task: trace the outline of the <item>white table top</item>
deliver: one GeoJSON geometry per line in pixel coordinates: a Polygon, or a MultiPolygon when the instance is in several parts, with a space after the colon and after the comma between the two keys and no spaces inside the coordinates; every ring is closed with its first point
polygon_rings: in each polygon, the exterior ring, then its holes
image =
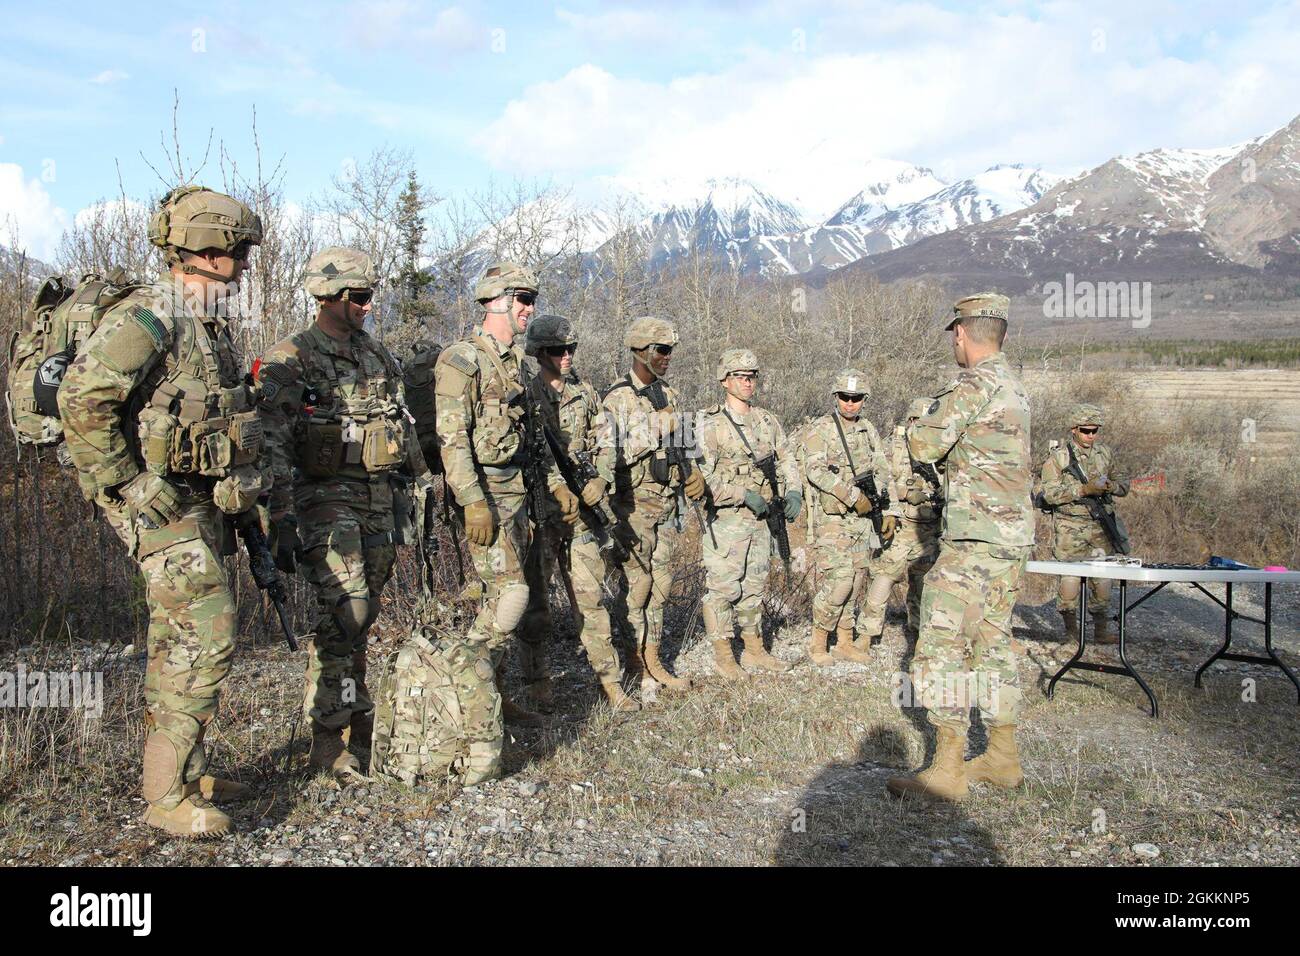
{"type": "Polygon", "coordinates": [[[1028,561],[1026,569],[1030,573],[1157,582],[1219,582],[1242,583],[1300,583],[1300,571],[1274,572],[1259,570],[1204,569],[1190,570],[1151,568],[1110,563],[1091,563],[1084,561],[1028,561]]]}

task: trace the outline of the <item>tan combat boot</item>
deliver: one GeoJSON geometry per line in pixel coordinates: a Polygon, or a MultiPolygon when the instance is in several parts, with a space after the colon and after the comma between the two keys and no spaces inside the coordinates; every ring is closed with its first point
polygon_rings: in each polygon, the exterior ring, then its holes
{"type": "Polygon", "coordinates": [[[313,735],[309,758],[309,768],[327,770],[339,777],[352,773],[359,773],[360,765],[355,755],[348,751],[344,741],[343,728],[327,728],[313,722],[313,735]]]}
{"type": "Polygon", "coordinates": [[[985,752],[965,763],[968,781],[985,782],[1011,789],[1020,787],[1024,779],[1019,759],[1014,724],[989,727],[988,745],[985,752]]]}
{"type": "Polygon", "coordinates": [[[613,678],[601,680],[601,687],[611,710],[615,712],[635,712],[641,710],[641,705],[625,693],[619,681],[613,678]]]}
{"type": "Polygon", "coordinates": [[[502,692],[502,717],[505,722],[524,727],[539,728],[547,725],[547,720],[543,715],[536,713],[513,701],[502,692]]]}
{"type": "Polygon", "coordinates": [[[938,739],[935,755],[929,768],[910,776],[892,777],[887,781],[888,792],[897,797],[914,796],[932,800],[959,802],[965,799],[968,793],[968,783],[964,758],[965,738],[958,730],[942,725],[938,730],[938,739]]]}
{"type": "Polygon", "coordinates": [[[809,647],[809,656],[813,663],[819,666],[833,665],[833,659],[828,651],[829,632],[825,629],[814,626],[812,629],[809,647]]]}
{"type": "Polygon", "coordinates": [[[159,804],[150,804],[142,819],[144,823],[177,836],[193,838],[220,836],[232,830],[231,818],[211,803],[199,791],[199,782],[193,782],[182,786],[182,801],[170,810],[159,804]]]}
{"type": "Polygon", "coordinates": [[[766,649],[759,628],[742,628],[741,635],[743,646],[740,662],[742,666],[775,672],[787,672],[790,668],[789,664],[772,656],[766,649]]]}
{"type": "Polygon", "coordinates": [[[869,651],[862,649],[854,643],[853,634],[853,628],[840,626],[837,630],[837,643],[831,651],[831,656],[836,659],[866,664],[870,662],[871,658],[869,651]]]}
{"type": "Polygon", "coordinates": [[[204,799],[220,803],[232,803],[250,799],[253,795],[252,788],[242,783],[210,775],[202,775],[198,782],[198,792],[204,799]]]}
{"type": "Polygon", "coordinates": [[[718,676],[730,681],[745,681],[749,676],[738,666],[734,657],[730,640],[720,637],[713,639],[712,644],[714,656],[714,669],[718,676]]]}
{"type": "Polygon", "coordinates": [[[1107,614],[1093,615],[1093,640],[1096,645],[1118,645],[1118,636],[1109,630],[1109,620],[1107,614]]]}
{"type": "Polygon", "coordinates": [[[1078,618],[1076,610],[1070,609],[1060,611],[1064,626],[1065,636],[1067,642],[1072,641],[1078,642],[1078,618]]]}
{"type": "Polygon", "coordinates": [[[689,690],[692,685],[691,680],[678,677],[668,672],[659,659],[659,645],[647,643],[644,647],[643,658],[645,672],[658,683],[673,691],[682,691],[689,690]]]}

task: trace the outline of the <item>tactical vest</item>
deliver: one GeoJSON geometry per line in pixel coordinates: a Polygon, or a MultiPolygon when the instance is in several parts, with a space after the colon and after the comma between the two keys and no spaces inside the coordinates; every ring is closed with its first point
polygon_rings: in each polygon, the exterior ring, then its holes
{"type": "Polygon", "coordinates": [[[296,427],[297,463],[306,478],[325,479],[337,476],[363,478],[370,474],[392,472],[406,463],[408,414],[397,387],[402,374],[390,357],[367,337],[352,338],[354,363],[345,361],[346,373],[341,375],[337,358],[307,342],[298,342],[303,369],[305,415],[296,427]]]}
{"type": "MultiPolygon", "coordinates": [[[[772,489],[756,462],[774,454],[774,433],[758,426],[768,424],[768,420],[761,410],[753,408],[743,422],[733,416],[735,426],[728,418],[723,405],[715,405],[705,411],[718,446],[714,448],[713,478],[717,483],[734,485],[755,491],[769,501],[778,493],[778,489],[772,489]],[[735,425],[743,430],[743,441],[735,425]],[[748,441],[749,449],[745,446],[744,441],[748,441]]],[[[778,477],[782,465],[778,462],[776,466],[778,477]]],[[[737,503],[734,507],[744,507],[743,503],[737,503]]]]}
{"type": "Polygon", "coordinates": [[[371,774],[414,785],[423,781],[437,781],[464,774],[471,753],[466,733],[466,703],[473,695],[473,708],[481,712],[485,707],[494,713],[494,721],[486,730],[488,738],[474,759],[495,760],[498,767],[504,734],[500,700],[490,662],[477,644],[446,639],[427,626],[416,631],[399,650],[388,655],[380,664],[376,686],[371,762],[371,774]]]}
{"type": "MultiPolygon", "coordinates": [[[[871,437],[872,433],[865,427],[859,428],[864,423],[862,419],[847,424],[841,420],[838,425],[843,431],[843,442],[836,426],[838,413],[834,411],[817,422],[818,438],[825,448],[828,469],[843,484],[850,487],[854,486],[855,468],[859,474],[871,468],[874,460],[871,437]],[[846,443],[852,458],[851,463],[845,449],[846,443]]],[[[820,491],[816,497],[823,514],[841,516],[856,512],[837,497],[825,491],[820,491]]]]}
{"type": "Polygon", "coordinates": [[[904,426],[899,425],[891,437],[891,467],[895,481],[894,497],[903,516],[909,520],[921,523],[937,522],[941,515],[941,496],[936,504],[935,498],[941,491],[913,467],[913,463],[907,444],[904,426]],[[914,505],[905,500],[908,488],[917,488],[927,495],[927,500],[919,505],[914,505]]]}
{"type": "Polygon", "coordinates": [[[484,335],[476,334],[471,340],[478,354],[486,358],[491,368],[491,374],[479,376],[479,392],[474,401],[473,449],[476,462],[485,469],[489,477],[509,477],[522,465],[526,450],[525,419],[526,415],[524,390],[516,375],[512,377],[504,362],[484,335]]]}
{"type": "Polygon", "coordinates": [[[143,403],[136,419],[140,454],[147,469],[159,475],[198,475],[220,478],[227,476],[233,468],[257,461],[263,438],[262,422],[254,408],[253,398],[229,333],[223,328],[210,335],[207,322],[181,307],[171,315],[174,326],[171,346],[137,392],[143,403]]]}
{"type": "MultiPolygon", "coordinates": [[[[665,449],[661,447],[630,465],[616,453],[614,461],[615,485],[616,493],[626,494],[636,489],[661,498],[671,498],[680,479],[675,476],[675,470],[670,467],[665,449]]],[[[601,395],[602,404],[610,394],[622,389],[629,389],[637,399],[636,414],[628,421],[616,421],[614,441],[619,441],[618,431],[622,428],[648,428],[649,416],[653,414],[653,404],[646,391],[650,386],[639,388],[633,386],[629,373],[608,387],[601,395]]],[[[675,403],[675,396],[668,400],[675,403]]]]}
{"type": "Polygon", "coordinates": [[[49,277],[40,286],[29,308],[24,328],[12,333],[9,349],[9,369],[6,393],[10,424],[19,445],[53,446],[63,440],[63,430],[57,403],[57,393],[65,372],[110,308],[143,286],[128,282],[119,270],[106,279],[94,274],[86,274],[75,288],[60,276],[49,277]]]}

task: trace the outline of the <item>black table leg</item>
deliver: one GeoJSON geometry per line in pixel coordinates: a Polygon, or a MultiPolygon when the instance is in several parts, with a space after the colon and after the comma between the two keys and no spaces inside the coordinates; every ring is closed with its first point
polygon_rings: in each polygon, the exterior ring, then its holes
{"type": "Polygon", "coordinates": [[[1271,603],[1272,583],[1265,583],[1265,610],[1264,623],[1265,647],[1269,656],[1290,680],[1297,690],[1297,704],[1300,705],[1300,682],[1295,673],[1277,656],[1272,643],[1272,624],[1271,603]]]}
{"type": "Polygon", "coordinates": [[[1049,700],[1053,698],[1056,683],[1067,671],[1078,664],[1083,654],[1086,640],[1085,633],[1085,626],[1087,602],[1087,578],[1081,579],[1080,600],[1078,615],[1077,639],[1078,645],[1075,653],[1070,660],[1066,662],[1050,680],[1046,695],[1049,700]]]}
{"type": "Polygon", "coordinates": [[[1123,668],[1140,686],[1149,700],[1152,718],[1158,718],[1158,705],[1155,695],[1148,685],[1128,661],[1126,650],[1127,587],[1129,582],[1125,579],[1120,579],[1120,603],[1118,619],[1118,652],[1123,668]]]}
{"type": "MultiPolygon", "coordinates": [[[[1225,628],[1223,645],[1197,670],[1194,680],[1194,687],[1202,688],[1202,674],[1214,662],[1224,657],[1231,645],[1234,614],[1232,607],[1232,599],[1233,585],[1228,581],[1225,585],[1225,601],[1223,605],[1225,612],[1225,628]]],[[[1266,585],[1266,591],[1272,586],[1266,585]]],[[[1266,618],[1269,613],[1266,608],[1266,618]]]]}
{"type": "Polygon", "coordinates": [[[1300,704],[1300,682],[1296,675],[1276,653],[1272,640],[1272,584],[1265,581],[1265,600],[1264,617],[1262,621],[1238,613],[1232,609],[1232,584],[1226,585],[1226,602],[1220,602],[1225,609],[1226,616],[1224,644],[1196,672],[1195,687],[1202,687],[1202,675],[1216,660],[1228,660],[1276,667],[1281,669],[1297,690],[1297,703],[1300,704]],[[1236,653],[1229,650],[1232,638],[1232,622],[1238,618],[1262,624],[1264,629],[1265,648],[1268,656],[1236,653]]]}
{"type": "Polygon", "coordinates": [[[1127,597],[1127,579],[1120,579],[1120,609],[1118,618],[1119,636],[1119,655],[1123,666],[1085,661],[1080,660],[1086,647],[1087,578],[1080,592],[1078,649],[1072,658],[1062,666],[1049,682],[1047,693],[1049,700],[1053,697],[1055,684],[1070,668],[1128,676],[1137,682],[1148,698],[1152,718],[1158,717],[1158,704],[1154,693],[1128,661],[1126,653],[1126,621],[1128,608],[1127,597]]]}

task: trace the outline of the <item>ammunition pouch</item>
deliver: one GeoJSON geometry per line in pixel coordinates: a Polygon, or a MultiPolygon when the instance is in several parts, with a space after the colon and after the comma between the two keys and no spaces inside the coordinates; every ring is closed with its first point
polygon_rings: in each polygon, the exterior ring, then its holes
{"type": "Polygon", "coordinates": [[[660,449],[651,456],[649,463],[649,472],[651,477],[656,483],[667,486],[671,483],[672,477],[671,466],[667,457],[667,453],[664,449],[660,449]]]}
{"type": "Polygon", "coordinates": [[[401,466],[406,461],[406,434],[401,422],[384,417],[365,424],[362,434],[361,462],[367,473],[381,473],[391,471],[401,466]]]}
{"type": "Polygon", "coordinates": [[[307,421],[299,433],[296,451],[297,464],[305,477],[317,479],[330,478],[337,475],[343,463],[344,449],[341,424],[334,422],[323,422],[319,423],[307,421]]]}
{"type": "Polygon", "coordinates": [[[141,454],[147,470],[158,475],[177,474],[195,474],[220,478],[226,477],[232,469],[257,462],[263,441],[263,426],[256,412],[243,412],[227,418],[216,418],[184,424],[176,417],[155,406],[147,406],[138,417],[138,435],[141,454]]]}
{"type": "Polygon", "coordinates": [[[483,399],[481,412],[473,427],[473,448],[476,461],[483,466],[503,466],[513,462],[522,444],[522,430],[519,424],[524,416],[524,409],[516,405],[505,404],[497,400],[483,399]]]}

